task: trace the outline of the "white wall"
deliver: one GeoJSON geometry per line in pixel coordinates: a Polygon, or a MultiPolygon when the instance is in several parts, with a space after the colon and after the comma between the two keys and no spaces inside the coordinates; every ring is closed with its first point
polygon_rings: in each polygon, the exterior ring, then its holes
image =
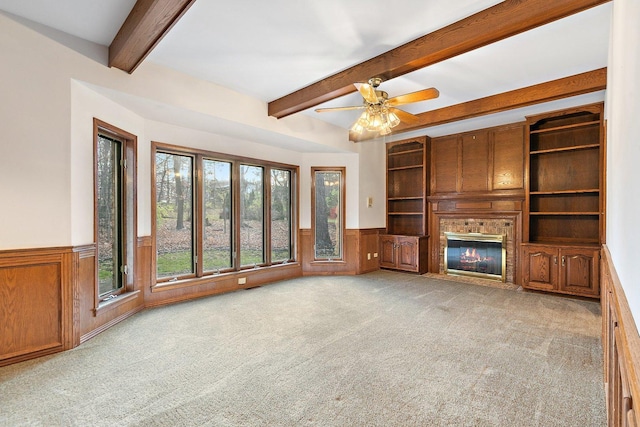
{"type": "Polygon", "coordinates": [[[345,185],[346,189],[345,222],[345,228],[350,229],[354,229],[358,228],[359,211],[359,205],[358,201],[359,195],[359,167],[357,154],[304,154],[300,172],[301,189],[300,194],[300,204],[301,208],[300,217],[300,228],[306,229],[311,228],[311,167],[346,167],[346,180],[345,185]]]}
{"type": "Polygon", "coordinates": [[[640,191],[637,186],[640,169],[640,27],[640,2],[636,0],[614,0],[614,6],[610,58],[608,67],[607,98],[606,104],[608,137],[607,164],[607,244],[610,250],[613,262],[622,284],[636,323],[640,322],[640,282],[638,266],[638,248],[640,240],[640,191]]]}
{"type": "Polygon", "coordinates": [[[375,142],[364,142],[358,144],[360,164],[359,189],[358,201],[359,209],[359,228],[363,229],[370,228],[386,228],[386,179],[384,171],[386,170],[386,144],[382,141],[375,142]],[[372,197],[373,204],[369,207],[367,204],[367,197],[372,197]]]}
{"type": "Polygon", "coordinates": [[[22,248],[68,244],[71,230],[69,125],[70,121],[70,77],[55,67],[43,68],[60,60],[55,51],[35,33],[27,31],[17,31],[12,23],[0,16],[0,92],[0,198],[2,205],[0,212],[0,248],[22,248]]]}
{"type": "MultiPolygon", "coordinates": [[[[356,146],[349,141],[345,130],[303,115],[294,115],[281,120],[268,117],[266,103],[145,61],[133,75],[106,67],[107,49],[97,47],[91,44],[92,57],[84,56],[76,40],[72,49],[38,32],[38,26],[25,26],[0,12],[0,55],[3,65],[0,69],[0,122],[2,139],[0,143],[0,195],[4,209],[0,209],[0,250],[85,244],[93,242],[93,156],[92,119],[96,117],[136,135],[138,140],[138,235],[150,235],[150,140],[241,155],[301,166],[301,226],[310,226],[310,166],[347,166],[347,228],[359,228],[359,181],[362,177],[356,146]],[[318,153],[303,153],[306,148],[318,153]]],[[[383,187],[384,179],[372,174],[383,187]]]]}
{"type": "MultiPolygon", "coordinates": [[[[94,117],[135,135],[139,138],[138,156],[145,160],[150,158],[148,144],[145,144],[144,121],[141,117],[93,91],[77,81],[71,81],[71,135],[70,139],[71,147],[71,178],[70,182],[71,196],[71,245],[78,245],[86,244],[93,241],[93,217],[94,213],[93,198],[94,193],[93,166],[94,158],[93,123],[94,117]]],[[[139,210],[141,205],[145,207],[146,215],[138,211],[138,222],[139,234],[148,235],[150,231],[149,218],[149,161],[139,161],[138,170],[138,188],[139,210]]]]}

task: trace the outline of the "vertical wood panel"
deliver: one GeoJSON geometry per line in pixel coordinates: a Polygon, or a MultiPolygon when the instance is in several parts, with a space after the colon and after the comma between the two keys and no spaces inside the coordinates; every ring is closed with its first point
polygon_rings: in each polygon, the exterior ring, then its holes
{"type": "Polygon", "coordinates": [[[488,136],[486,131],[482,131],[471,134],[466,134],[462,136],[462,166],[461,170],[462,176],[461,188],[462,192],[478,192],[483,191],[485,192],[489,190],[488,181],[489,176],[488,172],[489,152],[488,136]]]}
{"type": "Polygon", "coordinates": [[[492,190],[524,189],[524,179],[523,175],[524,167],[524,124],[516,127],[499,128],[492,132],[494,152],[493,159],[493,167],[492,190]]]}
{"type": "Polygon", "coordinates": [[[458,136],[437,138],[432,140],[432,181],[431,194],[438,193],[457,192],[458,157],[457,152],[458,140],[458,136]]]}
{"type": "Polygon", "coordinates": [[[379,234],[385,230],[383,229],[364,229],[359,231],[357,241],[356,243],[357,247],[356,253],[359,257],[359,265],[356,274],[362,274],[379,269],[379,251],[378,246],[379,234]]]}
{"type": "Polygon", "coordinates": [[[15,260],[14,265],[0,265],[0,323],[3,332],[0,338],[0,360],[49,349],[62,349],[64,344],[63,323],[62,257],[54,255],[31,259],[20,258],[15,260]]]}

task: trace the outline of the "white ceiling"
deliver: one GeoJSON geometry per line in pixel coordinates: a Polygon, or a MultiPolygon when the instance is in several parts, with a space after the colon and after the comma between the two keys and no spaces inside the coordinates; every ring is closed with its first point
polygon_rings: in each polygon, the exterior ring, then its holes
{"type": "MultiPolygon", "coordinates": [[[[321,1],[277,0],[266,1],[246,0],[223,1],[197,0],[146,59],[241,92],[267,102],[281,97],[321,79],[500,2],[495,0],[405,0],[398,2],[375,0],[325,0],[321,1]]],[[[417,113],[447,106],[607,66],[612,1],[583,12],[383,83],[382,88],[392,96],[434,86],[440,90],[440,98],[403,107],[407,111],[417,113]]],[[[134,4],[136,0],[0,0],[0,10],[105,46],[109,45],[134,4]]],[[[603,100],[604,92],[474,119],[453,125],[440,126],[417,132],[434,136],[481,127],[522,120],[525,114],[603,100]]],[[[303,113],[348,129],[357,116],[357,110],[317,114],[311,109],[303,113]]],[[[321,106],[361,105],[361,97],[356,93],[325,103],[321,106]]]]}

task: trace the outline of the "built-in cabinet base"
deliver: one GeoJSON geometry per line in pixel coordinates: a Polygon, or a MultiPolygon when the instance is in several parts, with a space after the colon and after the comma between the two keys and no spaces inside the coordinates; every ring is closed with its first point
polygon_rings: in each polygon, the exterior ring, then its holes
{"type": "Polygon", "coordinates": [[[588,246],[566,246],[524,243],[522,247],[522,284],[523,288],[597,298],[600,296],[599,275],[600,252],[598,247],[588,246]]]}
{"type": "Polygon", "coordinates": [[[386,234],[380,236],[380,267],[423,274],[427,271],[428,261],[428,236],[422,236],[390,235],[386,234]]]}

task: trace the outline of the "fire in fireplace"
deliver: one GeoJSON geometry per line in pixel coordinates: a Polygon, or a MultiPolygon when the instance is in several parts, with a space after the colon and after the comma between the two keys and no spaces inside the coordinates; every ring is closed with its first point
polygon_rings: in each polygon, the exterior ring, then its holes
{"type": "Polygon", "coordinates": [[[505,241],[504,236],[478,233],[461,233],[445,232],[446,242],[444,253],[444,274],[465,275],[503,281],[505,281],[506,270],[505,241]]]}

